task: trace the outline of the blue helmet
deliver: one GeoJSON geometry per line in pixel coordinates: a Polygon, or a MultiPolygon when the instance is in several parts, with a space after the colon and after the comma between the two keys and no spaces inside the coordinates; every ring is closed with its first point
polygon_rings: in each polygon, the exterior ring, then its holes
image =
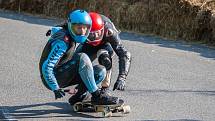
{"type": "Polygon", "coordinates": [[[91,18],[87,12],[83,10],[76,10],[71,12],[70,12],[68,16],[68,29],[70,33],[70,34],[75,41],[79,43],[83,43],[86,42],[88,36],[90,32],[92,24],[92,22],[91,18]],[[83,26],[84,28],[84,32],[82,34],[78,33],[76,29],[74,28],[78,26],[83,26]]]}

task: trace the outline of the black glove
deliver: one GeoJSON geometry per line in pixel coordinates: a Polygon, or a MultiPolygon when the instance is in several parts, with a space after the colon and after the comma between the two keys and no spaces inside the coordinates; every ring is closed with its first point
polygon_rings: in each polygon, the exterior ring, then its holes
{"type": "Polygon", "coordinates": [[[121,77],[119,77],[115,83],[114,85],[113,92],[115,89],[119,90],[124,91],[126,83],[125,80],[125,78],[121,77]]]}
{"type": "Polygon", "coordinates": [[[55,99],[61,98],[66,95],[65,94],[65,93],[63,89],[59,89],[54,91],[55,97],[55,99]]]}

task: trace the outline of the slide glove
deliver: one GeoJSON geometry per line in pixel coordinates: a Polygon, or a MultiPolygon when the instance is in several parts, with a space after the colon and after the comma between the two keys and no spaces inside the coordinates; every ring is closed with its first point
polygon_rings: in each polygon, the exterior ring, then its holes
{"type": "Polygon", "coordinates": [[[55,98],[56,99],[61,98],[66,95],[65,94],[65,93],[63,89],[57,89],[59,90],[54,90],[55,98]]]}
{"type": "Polygon", "coordinates": [[[125,78],[121,78],[119,77],[115,83],[114,85],[113,92],[115,89],[119,90],[124,91],[126,83],[125,80],[125,78]]]}

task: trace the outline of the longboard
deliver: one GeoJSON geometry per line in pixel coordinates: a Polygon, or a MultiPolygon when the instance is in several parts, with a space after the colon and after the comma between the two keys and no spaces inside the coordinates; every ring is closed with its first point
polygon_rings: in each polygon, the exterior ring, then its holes
{"type": "Polygon", "coordinates": [[[119,104],[113,105],[95,105],[91,103],[92,102],[88,100],[86,101],[78,102],[73,105],[74,112],[75,110],[76,112],[85,111],[83,110],[87,108],[91,108],[96,112],[102,112],[102,117],[111,117],[113,113],[117,113],[120,112],[124,114],[130,113],[131,109],[130,111],[130,106],[128,105],[124,105],[124,101],[123,100],[119,100],[119,104]]]}

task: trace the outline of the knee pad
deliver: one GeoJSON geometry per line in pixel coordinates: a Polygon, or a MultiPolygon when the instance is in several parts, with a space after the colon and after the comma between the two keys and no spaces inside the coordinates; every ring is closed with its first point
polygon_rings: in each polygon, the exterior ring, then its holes
{"type": "Polygon", "coordinates": [[[103,65],[106,69],[106,70],[110,70],[112,67],[112,59],[109,54],[107,50],[100,50],[97,54],[99,64],[103,65]]]}

